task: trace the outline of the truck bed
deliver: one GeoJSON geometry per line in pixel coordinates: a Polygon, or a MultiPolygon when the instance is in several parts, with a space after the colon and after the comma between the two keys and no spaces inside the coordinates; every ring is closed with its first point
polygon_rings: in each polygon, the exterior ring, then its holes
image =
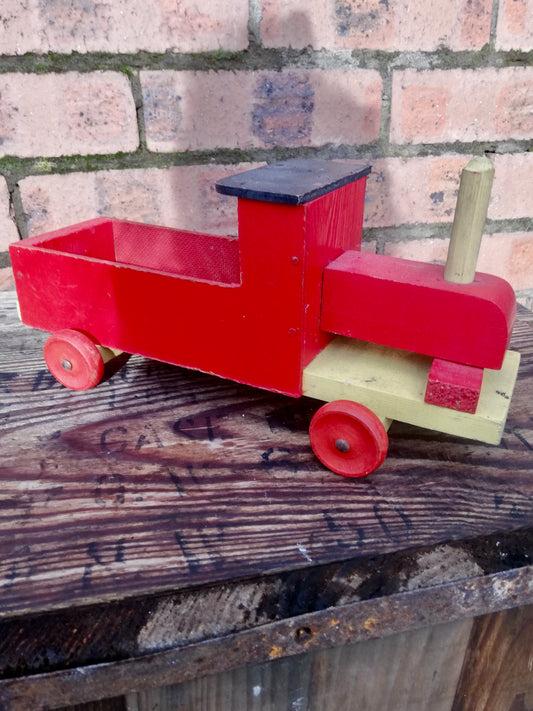
{"type": "Polygon", "coordinates": [[[241,281],[238,238],[204,234],[108,218],[100,218],[25,240],[16,246],[22,249],[36,247],[46,250],[139,267],[189,278],[228,284],[237,284],[241,281]]]}

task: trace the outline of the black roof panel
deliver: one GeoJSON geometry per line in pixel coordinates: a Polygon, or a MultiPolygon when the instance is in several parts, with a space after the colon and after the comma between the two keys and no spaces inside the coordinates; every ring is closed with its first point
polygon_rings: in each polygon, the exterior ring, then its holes
{"type": "Polygon", "coordinates": [[[216,182],[216,190],[220,193],[248,199],[296,205],[300,205],[315,199],[369,174],[372,168],[367,162],[354,160],[291,159],[224,178],[216,182]]]}

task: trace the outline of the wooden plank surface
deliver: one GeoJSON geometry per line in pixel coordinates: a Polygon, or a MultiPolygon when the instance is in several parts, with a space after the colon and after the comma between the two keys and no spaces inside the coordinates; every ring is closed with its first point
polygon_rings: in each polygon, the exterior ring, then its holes
{"type": "Polygon", "coordinates": [[[379,471],[362,481],[346,480],[327,471],[313,457],[307,438],[307,425],[317,405],[312,400],[293,400],[133,356],[124,368],[92,392],[76,393],[60,387],[46,371],[40,351],[46,335],[22,326],[17,320],[14,295],[4,294],[0,303],[0,373],[2,440],[0,483],[0,615],[9,616],[265,574],[526,527],[533,523],[533,340],[530,325],[519,319],[514,344],[523,352],[520,373],[502,446],[496,448],[403,425],[392,426],[390,456],[379,471]]]}
{"type": "Polygon", "coordinates": [[[469,643],[452,711],[527,711],[533,707],[533,604],[481,617],[474,621],[471,639],[469,643]]]}

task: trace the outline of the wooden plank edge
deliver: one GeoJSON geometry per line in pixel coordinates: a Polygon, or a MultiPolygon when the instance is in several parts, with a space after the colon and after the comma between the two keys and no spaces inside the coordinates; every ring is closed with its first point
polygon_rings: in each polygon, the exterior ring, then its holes
{"type": "Polygon", "coordinates": [[[533,565],[470,580],[455,582],[327,609],[263,625],[256,628],[206,641],[125,660],[0,681],[0,708],[4,711],[36,711],[119,696],[149,688],[165,686],[224,671],[251,663],[262,663],[311,651],[333,648],[407,631],[474,617],[532,603],[533,591],[533,565]]]}

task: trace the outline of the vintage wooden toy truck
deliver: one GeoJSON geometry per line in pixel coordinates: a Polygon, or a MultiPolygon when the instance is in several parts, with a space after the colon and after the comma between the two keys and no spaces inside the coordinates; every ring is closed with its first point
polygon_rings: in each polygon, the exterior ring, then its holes
{"type": "Polygon", "coordinates": [[[102,377],[105,361],[123,351],[202,371],[294,397],[305,395],[328,402],[317,410],[310,427],[311,446],[319,459],[334,472],[353,477],[368,475],[384,461],[388,446],[387,427],[393,419],[494,444],[500,441],[518,368],[519,354],[507,350],[515,314],[515,297],[510,285],[497,277],[474,272],[494,172],[488,159],[474,159],[463,173],[446,267],[360,252],[366,179],[371,167],[358,161],[296,160],[252,170],[217,182],[218,192],[238,197],[239,238],[208,235],[105,218],[97,219],[19,242],[10,248],[22,322],[52,333],[43,349],[50,372],[67,387],[81,391],[96,386],[102,377]]]}

